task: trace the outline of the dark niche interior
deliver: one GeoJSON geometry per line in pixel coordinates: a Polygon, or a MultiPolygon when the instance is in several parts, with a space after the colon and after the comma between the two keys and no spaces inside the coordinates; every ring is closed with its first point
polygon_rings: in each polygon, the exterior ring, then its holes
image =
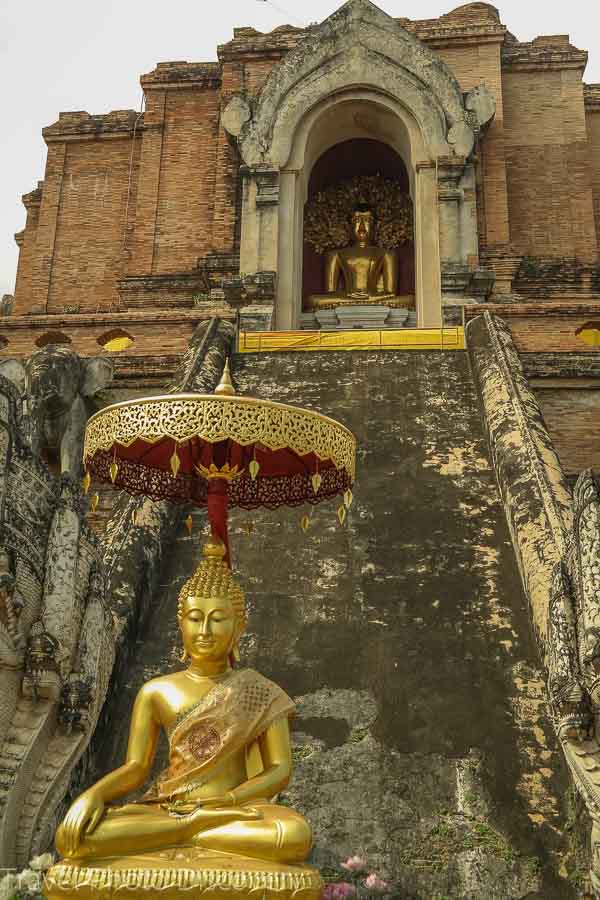
{"type": "MultiPolygon", "coordinates": [[[[388,145],[376,140],[363,138],[345,141],[332,147],[321,156],[314,166],[310,177],[307,200],[309,201],[318,193],[333,184],[357,176],[380,175],[385,178],[397,180],[408,195],[409,183],[407,170],[400,156],[388,145]]],[[[303,242],[303,298],[324,292],[324,257],[316,252],[310,244],[303,242]]],[[[411,241],[396,248],[398,253],[400,270],[398,290],[399,295],[414,294],[415,283],[414,243],[411,241]]]]}

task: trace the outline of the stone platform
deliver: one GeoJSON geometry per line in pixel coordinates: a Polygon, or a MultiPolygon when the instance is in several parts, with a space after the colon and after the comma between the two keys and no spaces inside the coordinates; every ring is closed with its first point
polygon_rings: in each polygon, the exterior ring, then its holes
{"type": "Polygon", "coordinates": [[[365,329],[369,330],[396,329],[416,325],[416,315],[413,307],[391,307],[383,304],[369,303],[363,304],[341,305],[327,309],[322,309],[311,312],[303,312],[301,318],[301,328],[310,330],[314,329],[333,330],[365,329]]]}

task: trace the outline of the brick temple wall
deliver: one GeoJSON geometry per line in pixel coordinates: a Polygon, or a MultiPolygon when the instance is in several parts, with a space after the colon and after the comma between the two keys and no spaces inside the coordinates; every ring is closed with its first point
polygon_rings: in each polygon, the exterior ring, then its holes
{"type": "MultiPolygon", "coordinates": [[[[16,313],[61,312],[65,306],[80,306],[82,310],[109,309],[117,304],[141,306],[164,305],[167,287],[160,279],[195,271],[198,262],[219,254],[229,257],[225,267],[235,269],[240,227],[240,161],[236,147],[220,123],[220,113],[233,93],[241,92],[256,100],[271,70],[306,34],[286,25],[264,36],[251,28],[235,28],[233,40],[218,48],[218,63],[163,62],[141,79],[147,101],[143,118],[128,110],[94,117],[83,113],[63,113],[58,123],[43,130],[49,145],[43,188],[24,197],[28,212],[26,227],[17,239],[21,247],[15,306],[16,313]],[[122,278],[155,278],[152,284],[129,286],[124,297],[122,278]]],[[[511,37],[492,6],[471,3],[435,20],[398,20],[446,62],[465,91],[483,82],[496,97],[497,112],[478,149],[477,200],[481,249],[508,255],[567,257],[596,262],[600,196],[600,165],[594,150],[600,143],[597,90],[583,87],[582,76],[587,54],[571,46],[567,36],[543,37],[522,45],[511,37]]],[[[198,287],[168,286],[172,305],[190,305],[198,287]]]]}
{"type": "Polygon", "coordinates": [[[17,242],[20,249],[16,277],[14,314],[19,315],[27,311],[30,307],[32,270],[35,259],[37,230],[41,203],[43,182],[40,182],[35,190],[23,196],[22,199],[27,212],[25,228],[16,237],[17,242]]]}
{"type": "MultiPolygon", "coordinates": [[[[189,340],[197,324],[208,317],[205,313],[199,313],[192,310],[181,310],[174,312],[158,310],[150,317],[139,310],[110,315],[78,314],[57,316],[53,318],[32,316],[22,319],[0,319],[0,338],[8,339],[8,343],[0,352],[1,357],[28,357],[43,343],[65,343],[82,356],[95,356],[102,354],[112,359],[121,360],[143,356],[152,357],[157,356],[182,355],[187,348],[189,340]],[[102,349],[101,342],[116,330],[133,338],[133,345],[117,353],[111,353],[102,349]]],[[[225,318],[231,318],[231,311],[226,311],[225,318]]]]}
{"type": "Polygon", "coordinates": [[[590,151],[589,156],[591,169],[593,200],[597,239],[600,247],[600,84],[586,86],[586,126],[590,151]]]}
{"type": "Polygon", "coordinates": [[[465,307],[464,311],[466,322],[487,311],[507,319],[516,346],[520,353],[530,353],[543,352],[563,354],[585,354],[592,358],[597,357],[598,349],[588,345],[577,333],[586,325],[594,324],[597,329],[599,323],[598,306],[592,303],[546,303],[541,301],[515,304],[489,303],[465,307]]]}
{"type": "Polygon", "coordinates": [[[454,47],[448,46],[433,49],[449,67],[457,79],[463,91],[467,92],[479,84],[485,84],[496,99],[496,114],[486,134],[480,153],[480,168],[478,182],[479,239],[482,245],[505,243],[509,240],[509,222],[506,169],[504,142],[504,102],[502,85],[500,37],[493,43],[485,42],[454,47]]]}
{"type": "Polygon", "coordinates": [[[133,190],[128,199],[130,162],[136,167],[136,156],[131,160],[132,147],[130,137],[114,140],[67,143],[60,191],[47,298],[47,313],[62,313],[67,305],[80,306],[82,311],[104,309],[117,304],[117,280],[121,271],[122,251],[125,238],[125,218],[128,202],[131,210],[135,210],[135,187],[137,180],[132,172],[131,186],[133,190]]]}
{"type": "Polygon", "coordinates": [[[128,274],[159,274],[191,270],[212,245],[214,199],[215,195],[215,165],[220,97],[213,79],[182,90],[160,90],[154,82],[143,79],[149,99],[148,108],[144,118],[145,126],[138,212],[139,230],[136,222],[136,252],[128,268],[128,274]]]}
{"type": "Polygon", "coordinates": [[[62,113],[59,122],[47,129],[48,153],[44,181],[37,190],[23,198],[28,212],[22,243],[15,293],[15,315],[64,313],[65,307],[84,311],[114,308],[118,303],[117,282],[121,274],[127,239],[126,220],[132,229],[135,219],[135,211],[139,141],[132,143],[133,112],[114,112],[105,117],[92,117],[85,113],[62,113]],[[115,127],[108,139],[101,137],[99,118],[115,127]]]}
{"type": "Polygon", "coordinates": [[[592,202],[592,180],[590,166],[590,150],[587,140],[581,71],[574,68],[529,69],[525,63],[521,65],[514,62],[503,72],[504,122],[511,240],[517,252],[530,256],[576,257],[585,261],[594,261],[597,257],[597,245],[592,202]]]}
{"type": "Polygon", "coordinates": [[[591,467],[596,473],[600,472],[600,443],[598,439],[598,422],[600,422],[600,390],[597,386],[585,389],[556,384],[552,387],[547,387],[537,384],[535,391],[547,427],[566,475],[572,478],[591,467]]]}

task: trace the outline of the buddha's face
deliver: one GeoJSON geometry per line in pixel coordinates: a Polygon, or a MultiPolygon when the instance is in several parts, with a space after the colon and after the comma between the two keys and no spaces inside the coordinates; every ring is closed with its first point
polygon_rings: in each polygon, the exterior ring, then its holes
{"type": "Polygon", "coordinates": [[[237,624],[234,610],[229,597],[203,597],[190,594],[184,601],[180,626],[184,648],[191,660],[216,662],[227,658],[237,637],[237,624]]]}
{"type": "Polygon", "coordinates": [[[352,229],[356,242],[363,244],[369,244],[373,228],[373,214],[369,211],[355,211],[352,216],[352,229]]]}

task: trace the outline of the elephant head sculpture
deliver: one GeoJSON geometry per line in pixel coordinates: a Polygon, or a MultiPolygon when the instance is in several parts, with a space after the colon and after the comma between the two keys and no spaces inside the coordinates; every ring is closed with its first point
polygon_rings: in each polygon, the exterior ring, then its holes
{"type": "Polygon", "coordinates": [[[111,382],[113,375],[113,364],[103,357],[83,358],[66,346],[50,344],[36,352],[25,362],[11,359],[0,363],[0,373],[15,383],[24,396],[25,409],[30,421],[31,446],[35,455],[39,455],[43,449],[55,451],[59,457],[61,474],[68,473],[78,478],[82,471],[82,456],[85,425],[92,411],[89,407],[90,399],[111,382]]]}

